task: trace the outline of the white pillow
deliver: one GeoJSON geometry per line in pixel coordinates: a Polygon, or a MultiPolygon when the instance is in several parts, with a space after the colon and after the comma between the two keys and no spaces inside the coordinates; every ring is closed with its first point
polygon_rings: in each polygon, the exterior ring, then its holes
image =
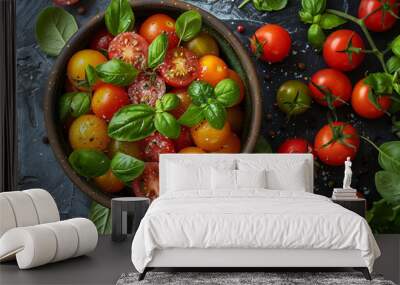
{"type": "Polygon", "coordinates": [[[267,188],[267,173],[265,169],[261,170],[256,170],[252,171],[246,170],[236,170],[236,178],[237,188],[267,188]]]}
{"type": "Polygon", "coordinates": [[[234,190],[237,188],[236,185],[236,170],[224,169],[220,169],[212,168],[211,173],[211,178],[212,184],[211,188],[214,190],[221,189],[230,190],[234,190]]]}

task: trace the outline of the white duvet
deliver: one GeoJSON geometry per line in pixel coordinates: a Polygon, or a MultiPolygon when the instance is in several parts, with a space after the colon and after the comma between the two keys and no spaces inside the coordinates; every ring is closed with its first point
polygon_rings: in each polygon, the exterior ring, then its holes
{"type": "Polygon", "coordinates": [[[354,213],[332,202],[327,198],[319,195],[301,192],[250,189],[230,192],[208,195],[204,191],[201,195],[196,191],[188,191],[171,193],[154,200],[142,221],[134,238],[132,246],[132,261],[136,269],[141,273],[151,260],[155,249],[176,248],[256,248],[323,249],[359,249],[367,267],[372,271],[374,261],[381,253],[365,219],[354,213]]]}

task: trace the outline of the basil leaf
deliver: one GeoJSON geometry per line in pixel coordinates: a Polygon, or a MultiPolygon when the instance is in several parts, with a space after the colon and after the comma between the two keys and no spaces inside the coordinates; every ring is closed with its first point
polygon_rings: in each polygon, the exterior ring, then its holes
{"type": "Polygon", "coordinates": [[[200,31],[201,30],[202,22],[202,18],[199,12],[192,10],[183,13],[177,18],[175,26],[176,30],[176,33],[181,40],[184,41],[188,41],[195,37],[200,31]]]}
{"type": "Polygon", "coordinates": [[[288,0],[253,0],[253,6],[259,11],[266,11],[264,12],[276,11],[284,9],[287,6],[288,0]]]}
{"type": "Polygon", "coordinates": [[[400,57],[400,35],[396,37],[391,44],[391,48],[393,53],[397,56],[400,57]]]}
{"type": "Polygon", "coordinates": [[[67,93],[61,96],[58,102],[58,108],[60,120],[62,120],[62,121],[66,119],[70,113],[71,107],[72,97],[74,96],[75,92],[70,92],[72,93],[67,93]]]}
{"type": "Polygon", "coordinates": [[[116,85],[125,86],[131,84],[138,74],[138,72],[136,68],[130,64],[124,62],[124,61],[117,59],[112,59],[104,63],[96,66],[96,72],[98,76],[103,82],[112,84],[116,85]]]}
{"type": "Polygon", "coordinates": [[[400,70],[400,57],[394,56],[392,56],[386,63],[387,68],[389,73],[393,74],[394,73],[399,70],[400,70]]]}
{"type": "Polygon", "coordinates": [[[209,98],[212,98],[213,92],[214,91],[212,86],[206,82],[204,81],[194,81],[189,85],[188,89],[188,93],[191,98],[191,99],[194,104],[199,106],[206,103],[209,98]]]}
{"type": "Polygon", "coordinates": [[[97,76],[95,68],[91,65],[90,64],[86,67],[85,71],[87,84],[89,88],[90,88],[95,85],[95,84],[97,81],[97,76]]]}
{"type": "Polygon", "coordinates": [[[80,175],[88,178],[97,177],[102,175],[106,173],[109,169],[110,165],[110,161],[108,157],[102,152],[97,150],[91,149],[79,149],[73,151],[68,158],[69,162],[74,170],[80,175]]]}
{"type": "MultiPolygon", "coordinates": [[[[400,95],[400,70],[397,70],[393,76],[392,83],[393,89],[394,89],[396,93],[400,95]]],[[[395,99],[399,100],[398,98],[395,99]]]]}
{"type": "Polygon", "coordinates": [[[393,230],[394,225],[392,224],[396,214],[396,210],[394,210],[393,206],[388,203],[385,199],[381,199],[381,200],[373,202],[373,206],[367,213],[367,219],[368,223],[371,227],[375,233],[387,233],[393,230]]]}
{"type": "Polygon", "coordinates": [[[301,5],[302,3],[302,9],[307,12],[311,14],[313,16],[317,16],[315,15],[321,14],[325,11],[326,7],[326,0],[302,0],[301,5]]]}
{"type": "Polygon", "coordinates": [[[228,78],[229,79],[224,79],[219,82],[216,86],[214,90],[214,92],[216,96],[217,101],[224,105],[226,107],[230,107],[236,104],[238,101],[240,97],[240,89],[237,83],[233,80],[228,78]]]}
{"type": "Polygon", "coordinates": [[[320,18],[319,24],[321,28],[326,30],[335,28],[347,22],[345,21],[347,20],[332,14],[326,13],[321,15],[321,20],[320,18]]]}
{"type": "Polygon", "coordinates": [[[166,112],[161,112],[163,113],[158,113],[155,115],[154,124],[156,129],[163,135],[167,137],[172,139],[176,139],[179,137],[180,133],[180,126],[174,116],[166,112]]]}
{"type": "Polygon", "coordinates": [[[148,67],[152,69],[153,69],[160,65],[164,60],[167,51],[168,45],[168,38],[166,34],[162,33],[156,37],[149,46],[148,51],[148,67]]]}
{"type": "Polygon", "coordinates": [[[303,23],[308,24],[312,24],[313,22],[313,15],[311,15],[311,13],[307,11],[301,10],[299,13],[300,19],[303,23]]]}
{"type": "Polygon", "coordinates": [[[379,152],[378,161],[380,166],[385,170],[393,172],[400,173],[400,141],[390,141],[382,144],[379,148],[379,152]]]}
{"type": "Polygon", "coordinates": [[[376,187],[379,193],[387,202],[395,205],[399,205],[400,203],[400,175],[397,173],[392,172],[388,171],[378,171],[375,175],[375,181],[376,187]]]}
{"type": "Polygon", "coordinates": [[[156,101],[156,110],[159,111],[169,111],[175,109],[180,104],[180,100],[178,96],[174,94],[170,93],[168,93],[156,101]]]}
{"type": "Polygon", "coordinates": [[[105,207],[99,204],[94,201],[92,201],[92,202],[89,214],[89,218],[95,225],[99,234],[106,235],[110,235],[112,232],[112,228],[111,209],[105,207]]]}
{"type": "Polygon", "coordinates": [[[133,28],[135,20],[134,15],[132,8],[127,0],[111,0],[111,1],[105,12],[105,23],[108,30],[111,34],[115,36],[119,34],[130,30],[133,28]]]}
{"type": "Polygon", "coordinates": [[[74,17],[69,13],[63,9],[58,7],[48,7],[41,11],[38,17],[36,22],[35,33],[36,39],[42,51],[49,55],[53,56],[57,56],[61,51],[68,41],[78,30],[78,26],[76,22],[74,17]]]}
{"type": "Polygon", "coordinates": [[[214,129],[221,129],[224,127],[227,115],[225,108],[218,101],[214,101],[216,102],[209,103],[205,109],[204,110],[204,114],[206,119],[214,129]]]}
{"type": "Polygon", "coordinates": [[[145,104],[138,104],[136,105],[132,105],[126,106],[122,108],[114,115],[109,124],[108,129],[108,133],[110,137],[116,140],[123,141],[137,141],[142,139],[150,135],[155,131],[154,122],[154,117],[155,113],[153,109],[149,106],[145,104]]]}
{"type": "Polygon", "coordinates": [[[321,27],[317,24],[313,24],[309,27],[308,32],[308,40],[311,45],[315,48],[317,49],[321,49],[325,41],[326,37],[321,27]]]}
{"type": "Polygon", "coordinates": [[[393,77],[389,74],[385,73],[372,73],[367,76],[367,78],[363,82],[370,86],[374,93],[378,95],[388,95],[392,94],[393,90],[392,85],[392,81],[393,77]]]}
{"type": "Polygon", "coordinates": [[[71,109],[71,115],[74,117],[78,117],[89,112],[90,108],[90,104],[91,100],[90,101],[90,96],[88,93],[78,92],[80,93],[75,93],[72,98],[70,107],[71,109]]]}
{"type": "Polygon", "coordinates": [[[111,170],[117,178],[125,183],[129,183],[142,174],[145,166],[144,162],[133,157],[129,155],[119,152],[117,152],[111,161],[111,170]]]}
{"type": "Polygon", "coordinates": [[[186,126],[191,127],[196,125],[203,121],[205,117],[204,118],[203,108],[193,104],[191,104],[182,116],[178,119],[178,123],[186,126]]]}

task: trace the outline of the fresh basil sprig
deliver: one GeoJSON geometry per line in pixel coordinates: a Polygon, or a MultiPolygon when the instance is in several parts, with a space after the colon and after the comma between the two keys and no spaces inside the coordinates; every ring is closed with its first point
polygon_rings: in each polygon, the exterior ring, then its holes
{"type": "Polygon", "coordinates": [[[72,15],[63,9],[58,7],[48,7],[41,11],[37,19],[36,24],[35,33],[36,39],[42,51],[49,55],[53,56],[57,56],[61,51],[67,42],[78,30],[78,26],[73,15],[72,15]]]}
{"type": "Polygon", "coordinates": [[[79,149],[73,151],[70,155],[68,159],[70,164],[75,171],[80,175],[89,178],[96,177],[100,176],[104,174],[109,170],[110,166],[110,161],[108,157],[102,152],[97,150],[91,149],[79,149]]]}
{"type": "Polygon", "coordinates": [[[285,8],[287,6],[288,0],[245,0],[237,7],[240,9],[252,1],[252,3],[255,9],[262,12],[268,12],[281,10],[285,8]]]}
{"type": "Polygon", "coordinates": [[[156,37],[149,46],[148,51],[148,67],[152,69],[154,69],[161,64],[164,60],[167,51],[168,45],[168,38],[166,34],[162,33],[156,37]]]}
{"type": "Polygon", "coordinates": [[[135,67],[130,64],[124,62],[124,61],[117,59],[112,59],[104,63],[97,65],[95,69],[97,75],[103,82],[117,85],[122,86],[126,86],[132,83],[134,79],[135,79],[139,72],[135,67]]]}
{"type": "Polygon", "coordinates": [[[175,118],[167,112],[177,107],[181,100],[174,94],[168,93],[156,101],[156,107],[154,108],[148,105],[144,104],[130,105],[122,108],[114,115],[109,124],[108,131],[109,136],[117,140],[124,141],[135,141],[140,140],[150,135],[156,130],[165,136],[174,139],[178,138],[180,134],[180,126],[175,118]]]}
{"type": "Polygon", "coordinates": [[[60,119],[64,120],[70,115],[74,117],[78,117],[89,112],[91,99],[89,93],[79,92],[73,92],[62,95],[58,103],[58,107],[60,119]]]}
{"type": "Polygon", "coordinates": [[[218,83],[214,89],[207,83],[203,81],[195,81],[188,87],[188,93],[192,100],[192,104],[188,108],[184,114],[179,118],[178,122],[183,125],[191,127],[199,123],[205,119],[209,122],[212,127],[218,129],[222,129],[225,123],[227,115],[226,108],[234,105],[238,102],[240,95],[240,90],[238,85],[233,79],[224,79],[218,83]]]}
{"type": "Polygon", "coordinates": [[[398,36],[394,39],[390,45],[391,47],[391,49],[393,53],[394,54],[398,57],[400,57],[400,35],[398,36]]]}
{"type": "Polygon", "coordinates": [[[393,56],[389,58],[389,59],[386,63],[387,68],[389,73],[393,74],[397,71],[400,70],[400,57],[394,56],[393,56]]]}
{"type": "Polygon", "coordinates": [[[125,183],[128,183],[132,181],[140,175],[141,175],[143,171],[145,166],[144,162],[129,155],[119,152],[117,152],[111,161],[111,170],[117,178],[125,183]]]}
{"type": "Polygon", "coordinates": [[[177,34],[181,41],[188,41],[195,37],[200,31],[201,30],[202,22],[202,18],[199,12],[192,10],[190,10],[183,13],[177,18],[175,26],[176,30],[176,34],[177,34]]]}
{"type": "Polygon", "coordinates": [[[128,31],[132,29],[135,21],[134,14],[128,0],[111,0],[111,1],[105,12],[105,23],[108,30],[111,34],[115,36],[121,33],[128,31]]]}
{"type": "Polygon", "coordinates": [[[96,70],[93,66],[89,64],[86,68],[85,70],[86,80],[88,87],[90,88],[96,83],[97,79],[97,75],[96,70]]]}

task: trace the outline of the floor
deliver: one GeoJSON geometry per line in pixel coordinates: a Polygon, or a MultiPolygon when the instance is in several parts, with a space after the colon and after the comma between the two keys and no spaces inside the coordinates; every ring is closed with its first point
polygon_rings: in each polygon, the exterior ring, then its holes
{"type": "Polygon", "coordinates": [[[122,273],[135,271],[130,259],[130,253],[131,241],[129,240],[119,243],[112,242],[110,236],[100,236],[98,245],[96,250],[87,256],[83,256],[68,260],[28,270],[19,270],[15,262],[9,262],[0,265],[0,284],[5,285],[30,284],[34,285],[38,284],[115,284],[122,273]]]}

